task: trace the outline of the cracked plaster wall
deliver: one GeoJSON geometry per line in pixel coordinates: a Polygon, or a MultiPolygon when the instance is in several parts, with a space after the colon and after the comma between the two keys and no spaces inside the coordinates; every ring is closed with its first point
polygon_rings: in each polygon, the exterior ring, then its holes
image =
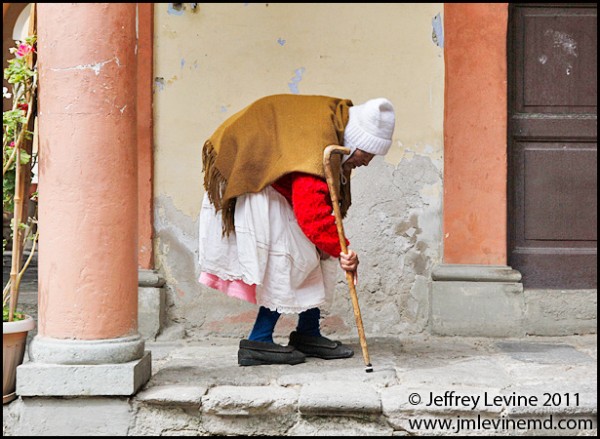
{"type": "MultiPolygon", "coordinates": [[[[198,218],[202,196],[201,149],[204,141],[224,119],[259,97],[277,93],[320,94],[350,98],[356,105],[374,97],[387,96],[394,104],[397,118],[393,146],[386,157],[376,157],[368,167],[356,169],[352,177],[353,203],[345,222],[346,234],[360,257],[358,293],[366,336],[407,334],[427,330],[429,310],[430,269],[442,259],[443,91],[444,78],[442,13],[444,4],[204,4],[192,10],[187,3],[175,14],[169,4],[155,5],[154,111],[155,115],[154,188],[156,268],[167,278],[168,325],[179,325],[190,336],[246,336],[251,328],[257,307],[228,297],[198,284],[198,218]]],[[[340,337],[356,337],[356,328],[347,286],[341,269],[333,309],[323,315],[323,333],[340,337]]],[[[295,316],[283,316],[276,329],[275,339],[282,342],[295,325],[295,316]]]]}

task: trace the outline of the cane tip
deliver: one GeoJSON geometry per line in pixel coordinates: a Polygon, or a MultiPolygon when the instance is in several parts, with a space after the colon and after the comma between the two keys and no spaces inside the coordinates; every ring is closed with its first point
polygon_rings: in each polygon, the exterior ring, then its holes
{"type": "Polygon", "coordinates": [[[371,364],[370,363],[366,366],[365,371],[366,373],[370,373],[373,372],[373,368],[371,364]]]}

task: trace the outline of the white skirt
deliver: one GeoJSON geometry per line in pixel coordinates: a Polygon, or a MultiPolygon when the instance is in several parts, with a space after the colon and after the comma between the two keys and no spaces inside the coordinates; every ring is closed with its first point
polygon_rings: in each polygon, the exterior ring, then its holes
{"type": "Polygon", "coordinates": [[[327,309],[332,303],[338,263],[335,257],[320,261],[318,249],[306,236],[299,226],[289,202],[278,192],[269,185],[259,193],[243,195],[237,198],[235,210],[235,232],[223,238],[221,213],[217,213],[205,193],[200,216],[200,240],[199,263],[202,272],[214,275],[225,281],[242,280],[246,285],[256,285],[256,303],[282,313],[298,313],[316,307],[327,309]]]}

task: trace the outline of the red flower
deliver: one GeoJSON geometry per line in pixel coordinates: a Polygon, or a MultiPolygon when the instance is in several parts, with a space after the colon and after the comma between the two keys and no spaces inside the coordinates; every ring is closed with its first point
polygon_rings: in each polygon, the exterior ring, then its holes
{"type": "Polygon", "coordinates": [[[19,103],[17,106],[17,108],[22,110],[26,113],[28,109],[28,104],[26,103],[19,103]]]}

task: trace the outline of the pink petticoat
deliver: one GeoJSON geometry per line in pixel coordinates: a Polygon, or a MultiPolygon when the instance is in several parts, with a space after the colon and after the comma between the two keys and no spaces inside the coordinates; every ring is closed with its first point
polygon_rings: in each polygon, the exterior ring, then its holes
{"type": "Polygon", "coordinates": [[[220,291],[231,297],[237,298],[251,303],[256,304],[256,285],[249,285],[241,280],[224,280],[215,275],[206,272],[202,272],[199,278],[199,282],[209,287],[220,291]]]}

